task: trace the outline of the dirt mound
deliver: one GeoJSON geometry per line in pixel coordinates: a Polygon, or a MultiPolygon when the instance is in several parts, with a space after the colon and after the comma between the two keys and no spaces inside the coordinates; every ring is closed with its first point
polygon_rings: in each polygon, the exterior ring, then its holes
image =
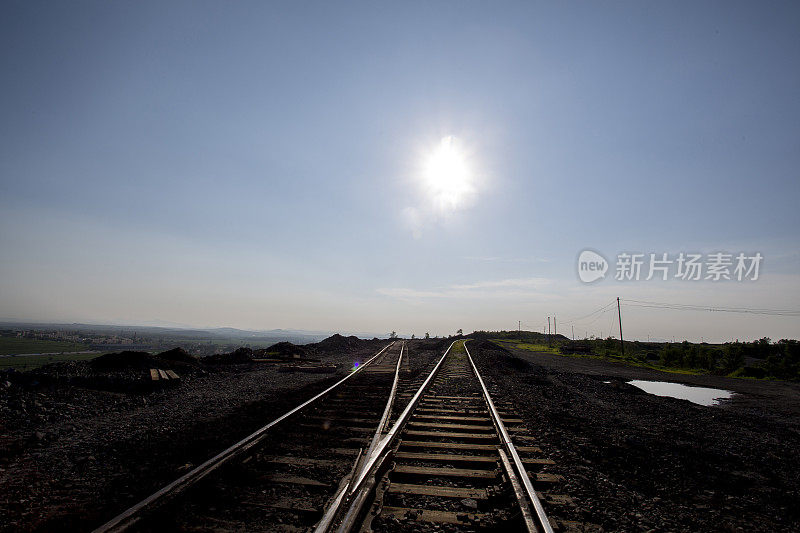
{"type": "Polygon", "coordinates": [[[337,352],[348,352],[357,350],[362,347],[362,340],[355,336],[348,336],[346,337],[339,334],[335,334],[319,342],[314,345],[315,350],[326,353],[337,352]]]}
{"type": "Polygon", "coordinates": [[[265,349],[255,351],[254,355],[261,357],[301,358],[307,355],[306,349],[304,347],[296,345],[290,342],[283,341],[275,344],[265,349]]]}
{"type": "Polygon", "coordinates": [[[219,354],[203,357],[200,362],[209,365],[241,364],[248,364],[253,362],[253,350],[249,348],[239,348],[233,352],[224,354],[219,354]]]}
{"type": "Polygon", "coordinates": [[[178,347],[158,354],[157,357],[162,360],[173,361],[191,364],[197,364],[198,361],[196,357],[195,357],[190,354],[182,348],[178,347]]]}
{"type": "Polygon", "coordinates": [[[192,367],[197,367],[197,359],[181,348],[176,348],[153,356],[147,352],[127,351],[102,355],[87,362],[92,372],[103,372],[158,368],[186,371],[192,367]]]}
{"type": "Polygon", "coordinates": [[[149,368],[158,366],[156,358],[146,352],[126,351],[118,353],[112,353],[103,355],[91,360],[89,365],[96,370],[118,370],[140,368],[149,368]]]}
{"type": "Polygon", "coordinates": [[[535,365],[514,355],[511,351],[493,342],[486,340],[478,340],[480,341],[469,342],[467,345],[473,355],[479,354],[492,360],[495,367],[501,368],[507,372],[525,371],[527,372],[532,371],[535,365]]]}
{"type": "Polygon", "coordinates": [[[446,339],[424,339],[420,340],[418,345],[420,350],[444,351],[451,343],[452,341],[446,339]]]}
{"type": "Polygon", "coordinates": [[[195,358],[181,349],[174,349],[158,355],[152,355],[146,352],[128,351],[106,354],[87,361],[67,361],[48,364],[20,375],[19,383],[29,386],[72,387],[118,392],[149,392],[163,385],[177,386],[182,378],[204,373],[195,358]],[[150,369],[156,369],[174,371],[180,379],[161,380],[157,382],[151,379],[150,369]]]}
{"type": "Polygon", "coordinates": [[[493,342],[486,340],[479,340],[474,342],[470,342],[468,345],[469,348],[475,347],[481,350],[485,350],[503,352],[506,354],[511,355],[511,352],[507,349],[493,342]]]}

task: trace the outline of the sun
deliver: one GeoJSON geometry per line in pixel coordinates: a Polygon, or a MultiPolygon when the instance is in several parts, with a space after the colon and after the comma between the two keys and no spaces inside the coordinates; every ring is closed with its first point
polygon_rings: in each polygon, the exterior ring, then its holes
{"type": "Polygon", "coordinates": [[[451,136],[443,137],[440,142],[425,159],[423,170],[423,179],[428,193],[436,206],[443,210],[452,210],[458,207],[473,190],[472,174],[468,164],[466,152],[459,146],[458,140],[451,136]]]}

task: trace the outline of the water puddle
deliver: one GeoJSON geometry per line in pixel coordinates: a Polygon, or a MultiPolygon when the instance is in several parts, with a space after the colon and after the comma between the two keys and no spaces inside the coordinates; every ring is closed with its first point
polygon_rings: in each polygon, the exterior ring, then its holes
{"type": "Polygon", "coordinates": [[[670,382],[654,381],[632,380],[627,383],[635,386],[648,393],[660,396],[670,397],[688,400],[699,405],[710,406],[719,404],[721,400],[730,398],[734,393],[731,391],[720,389],[690,386],[670,382]]]}

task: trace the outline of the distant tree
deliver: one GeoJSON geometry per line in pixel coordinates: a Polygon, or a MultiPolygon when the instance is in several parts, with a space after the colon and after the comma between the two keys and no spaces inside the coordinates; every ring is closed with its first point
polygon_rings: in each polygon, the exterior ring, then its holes
{"type": "Polygon", "coordinates": [[[675,345],[669,343],[664,346],[660,355],[660,361],[662,365],[669,367],[680,367],[683,363],[683,355],[681,350],[675,345]]]}
{"type": "Polygon", "coordinates": [[[723,353],[719,363],[721,364],[722,370],[728,373],[732,372],[744,364],[744,356],[742,346],[740,343],[729,343],[724,346],[723,353]]]}
{"type": "Polygon", "coordinates": [[[459,336],[463,335],[463,331],[461,328],[457,330],[457,335],[459,335],[459,336]]]}
{"type": "Polygon", "coordinates": [[[415,336],[413,333],[411,336],[412,341],[414,338],[415,340],[415,336]]]}
{"type": "Polygon", "coordinates": [[[397,334],[396,331],[392,331],[390,335],[391,340],[392,339],[396,339],[397,338],[397,334]]]}
{"type": "Polygon", "coordinates": [[[757,353],[756,357],[763,359],[767,358],[771,353],[771,339],[767,337],[764,337],[753,343],[756,347],[755,351],[757,353]]]}
{"type": "Polygon", "coordinates": [[[426,332],[425,335],[425,339],[429,339],[430,337],[430,336],[429,332],[426,332]]]}

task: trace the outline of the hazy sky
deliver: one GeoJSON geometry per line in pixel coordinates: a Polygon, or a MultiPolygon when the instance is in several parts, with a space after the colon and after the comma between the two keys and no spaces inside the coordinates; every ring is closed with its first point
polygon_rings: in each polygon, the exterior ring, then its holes
{"type": "MultiPolygon", "coordinates": [[[[796,2],[316,2],[6,2],[0,5],[0,318],[127,323],[171,322],[190,325],[446,334],[458,329],[541,328],[549,314],[559,316],[559,331],[570,334],[568,319],[590,313],[615,299],[752,308],[799,309],[800,303],[800,8],[796,2]],[[587,247],[613,261],[618,253],[760,252],[764,257],[758,281],[600,281],[589,286],[578,281],[575,258],[587,247]],[[426,178],[428,161],[444,137],[451,139],[468,174],[468,186],[444,208],[426,178]]],[[[682,311],[622,306],[626,337],[712,339],[800,337],[800,317],[682,311]]],[[[617,326],[612,312],[574,323],[576,335],[607,335],[617,326]]]]}

